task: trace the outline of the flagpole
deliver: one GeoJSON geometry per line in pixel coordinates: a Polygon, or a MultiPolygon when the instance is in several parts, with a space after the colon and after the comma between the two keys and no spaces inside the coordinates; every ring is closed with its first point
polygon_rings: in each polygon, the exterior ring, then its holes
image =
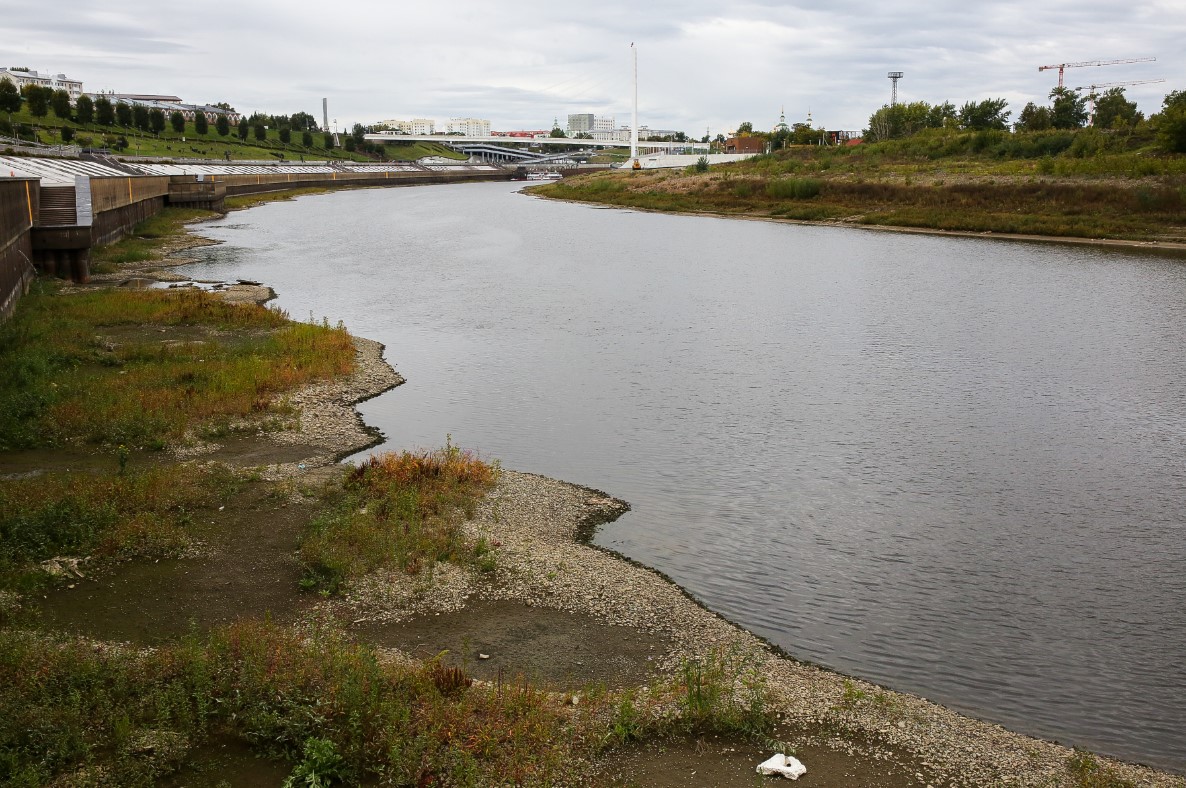
{"type": "Polygon", "coordinates": [[[630,156],[637,164],[638,148],[638,82],[637,59],[637,50],[632,41],[631,46],[633,58],[633,111],[631,137],[631,147],[630,156]]]}

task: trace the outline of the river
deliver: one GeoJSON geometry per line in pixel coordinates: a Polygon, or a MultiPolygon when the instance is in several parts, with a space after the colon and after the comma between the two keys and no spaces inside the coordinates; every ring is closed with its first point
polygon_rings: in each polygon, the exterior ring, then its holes
{"type": "Polygon", "coordinates": [[[196,278],[264,280],[294,317],[342,321],[356,334],[381,341],[407,384],[359,407],[392,448],[440,446],[447,437],[506,465],[596,487],[631,502],[634,511],[598,532],[596,542],[665,572],[711,608],[801,657],[1039,736],[1186,773],[1186,261],[1082,246],[904,234],[654,214],[549,202],[521,194],[514,184],[491,183],[342,192],[265,205],[201,227],[224,244],[197,250],[196,278]]]}

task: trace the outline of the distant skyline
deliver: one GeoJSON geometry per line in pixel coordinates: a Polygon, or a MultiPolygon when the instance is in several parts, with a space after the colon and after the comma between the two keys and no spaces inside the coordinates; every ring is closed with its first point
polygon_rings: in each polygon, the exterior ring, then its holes
{"type": "Polygon", "coordinates": [[[613,114],[619,125],[628,124],[631,110],[631,41],[639,48],[640,126],[680,129],[695,137],[726,132],[748,120],[757,129],[771,129],[784,107],[790,124],[811,118],[829,129],[863,129],[871,113],[890,100],[889,71],[903,71],[898,101],[962,102],[1004,97],[1015,119],[1028,100],[1044,104],[1058,72],[1038,72],[1038,65],[1155,56],[1158,62],[1067,70],[1067,86],[1162,78],[1167,82],[1129,87],[1127,93],[1147,116],[1157,111],[1166,92],[1186,87],[1186,5],[1176,0],[1014,2],[923,2],[901,10],[869,0],[819,2],[656,0],[645,5],[608,0],[592,5],[533,0],[510,3],[399,4],[358,1],[345,8],[319,3],[208,1],[183,5],[131,0],[113,4],[64,0],[51,5],[5,2],[3,11],[2,65],[65,73],[84,82],[86,90],[175,94],[192,103],[227,101],[244,114],[308,112],[321,120],[321,97],[329,98],[330,118],[343,128],[390,118],[487,117],[495,129],[550,128],[554,118],[563,128],[569,113],[613,114]]]}

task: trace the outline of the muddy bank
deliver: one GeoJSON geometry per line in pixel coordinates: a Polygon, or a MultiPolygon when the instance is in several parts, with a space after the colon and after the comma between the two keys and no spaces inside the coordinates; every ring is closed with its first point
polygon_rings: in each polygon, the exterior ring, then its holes
{"type": "Polygon", "coordinates": [[[974,238],[986,238],[1015,241],[1100,247],[1145,252],[1163,251],[1178,257],[1186,255],[1186,243],[1172,241],[1074,237],[982,231],[947,230],[935,228],[872,224],[863,223],[860,216],[839,219],[819,220],[793,219],[775,216],[705,210],[668,210],[573,199],[552,197],[528,188],[525,192],[537,198],[582,205],[594,205],[630,211],[698,217],[705,217],[823,227],[839,227],[880,232],[974,238]]]}

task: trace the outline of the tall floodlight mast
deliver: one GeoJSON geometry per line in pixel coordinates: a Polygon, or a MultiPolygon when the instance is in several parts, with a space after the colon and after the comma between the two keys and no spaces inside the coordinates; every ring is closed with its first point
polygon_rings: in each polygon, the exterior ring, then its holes
{"type": "Polygon", "coordinates": [[[892,82],[891,102],[890,106],[895,106],[897,102],[897,85],[899,79],[903,78],[904,73],[900,71],[890,71],[887,76],[892,82]]]}
{"type": "Polygon", "coordinates": [[[330,130],[329,124],[328,111],[328,99],[323,97],[323,130],[327,132],[330,130]]]}
{"type": "Polygon", "coordinates": [[[633,161],[634,165],[638,165],[637,157],[638,155],[638,82],[637,59],[637,50],[632,41],[631,45],[633,60],[633,107],[630,157],[633,161]]]}

